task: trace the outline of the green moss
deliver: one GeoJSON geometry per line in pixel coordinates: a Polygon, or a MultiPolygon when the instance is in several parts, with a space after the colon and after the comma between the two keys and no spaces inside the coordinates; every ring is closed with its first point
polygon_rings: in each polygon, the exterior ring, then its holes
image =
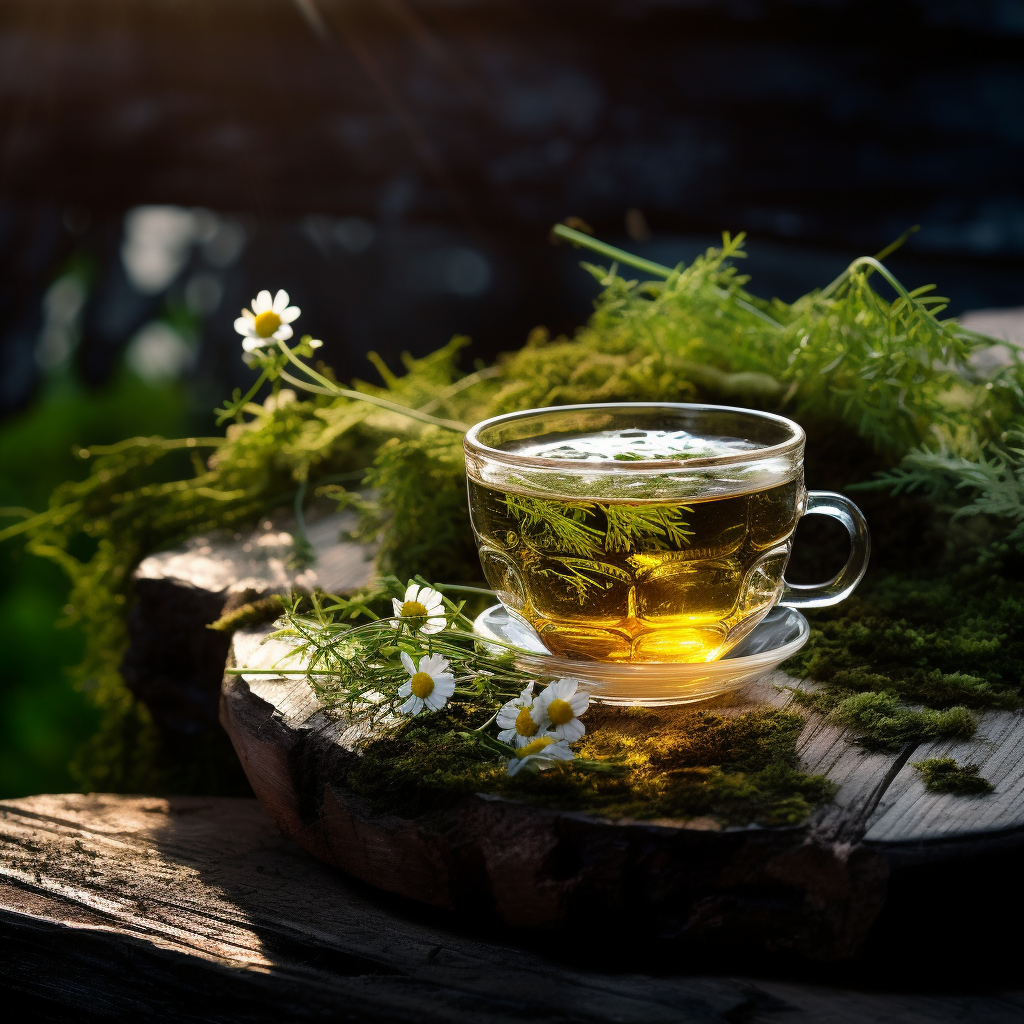
{"type": "Polygon", "coordinates": [[[984,795],[994,791],[994,786],[979,774],[979,765],[972,763],[958,765],[953,757],[927,759],[913,763],[913,767],[919,771],[928,790],[933,792],[963,795],[984,795]]]}
{"type": "Polygon", "coordinates": [[[801,715],[763,708],[732,717],[711,711],[622,709],[591,709],[587,717],[589,732],[577,749],[578,763],[533,774],[522,772],[510,779],[499,760],[482,760],[479,746],[466,736],[471,724],[467,707],[451,705],[439,714],[421,717],[368,744],[346,780],[353,789],[370,798],[380,810],[414,816],[439,809],[472,792],[490,792],[547,807],[577,810],[615,819],[684,819],[709,816],[726,825],[789,825],[801,822],[816,806],[829,800],[835,788],[824,777],[808,775],[799,769],[795,743],[803,724],[801,715]],[[615,771],[588,770],[588,761],[615,767],[615,771]]]}
{"type": "Polygon", "coordinates": [[[870,576],[857,595],[837,607],[811,613],[812,633],[806,648],[786,665],[789,671],[822,684],[810,694],[797,694],[797,700],[828,715],[832,721],[856,729],[867,744],[891,748],[933,736],[968,737],[974,733],[973,711],[1020,707],[1024,699],[1024,577],[1019,553],[1004,544],[1002,551],[989,548],[960,566],[946,558],[930,571],[890,571],[870,576]],[[924,707],[915,711],[907,703],[924,707]]]}
{"type": "Polygon", "coordinates": [[[432,430],[404,440],[393,439],[382,445],[365,482],[378,491],[378,502],[363,519],[361,533],[362,539],[380,541],[378,563],[384,571],[405,579],[420,575],[428,579],[454,583],[480,581],[482,574],[470,524],[466,495],[465,462],[461,436],[432,430]]]}
{"type": "Polygon", "coordinates": [[[929,738],[945,737],[968,738],[975,732],[975,720],[970,711],[963,707],[915,710],[905,706],[896,694],[889,692],[848,693],[829,686],[813,692],[793,691],[797,701],[822,713],[833,723],[853,730],[864,745],[879,749],[894,749],[929,738]]]}

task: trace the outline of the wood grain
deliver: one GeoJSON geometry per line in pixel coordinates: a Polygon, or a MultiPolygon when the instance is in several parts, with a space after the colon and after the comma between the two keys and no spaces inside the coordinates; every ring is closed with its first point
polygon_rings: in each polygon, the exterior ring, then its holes
{"type": "Polygon", "coordinates": [[[791,979],[686,974],[675,957],[646,951],[638,963],[613,932],[602,935],[591,967],[577,953],[587,934],[573,929],[542,950],[510,932],[469,935],[442,916],[417,914],[413,905],[383,899],[308,856],[279,832],[253,800],[63,795],[0,802],[0,974],[7,988],[54,1020],[145,1019],[233,1022],[327,1019],[385,1022],[560,1022],[810,1024],[827,1020],[839,1024],[933,1024],[961,1019],[976,1024],[1017,1024],[1024,1010],[1022,993],[926,995],[801,984],[791,979]]]}

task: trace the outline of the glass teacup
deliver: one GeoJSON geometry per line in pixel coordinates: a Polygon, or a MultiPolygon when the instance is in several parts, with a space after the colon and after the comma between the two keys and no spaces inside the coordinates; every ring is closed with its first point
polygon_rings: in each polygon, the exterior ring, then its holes
{"type": "Polygon", "coordinates": [[[482,421],[465,438],[471,519],[485,576],[508,612],[534,628],[549,651],[562,657],[612,662],[711,662],[723,656],[753,630],[775,604],[815,608],[840,602],[851,593],[865,573],[870,549],[868,529],[860,509],[839,493],[805,491],[803,472],[804,431],[797,423],[777,415],[730,407],[663,403],[624,403],[529,410],[482,421]],[[815,586],[787,585],[784,575],[797,522],[805,513],[835,517],[848,531],[852,548],[846,565],[831,581],[815,586]]]}

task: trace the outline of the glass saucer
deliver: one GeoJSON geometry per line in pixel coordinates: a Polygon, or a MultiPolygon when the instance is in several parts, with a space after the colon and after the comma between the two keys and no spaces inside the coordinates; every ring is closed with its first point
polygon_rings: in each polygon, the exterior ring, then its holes
{"type": "Polygon", "coordinates": [[[486,609],[474,621],[474,632],[482,638],[503,640],[525,651],[516,657],[516,663],[522,669],[547,677],[572,677],[599,703],[622,706],[670,706],[700,701],[731,690],[775,668],[802,648],[809,637],[809,625],[803,615],[794,609],[777,606],[735,647],[720,660],[704,663],[664,663],[658,662],[616,663],[570,659],[551,655],[532,628],[499,604],[486,609]]]}

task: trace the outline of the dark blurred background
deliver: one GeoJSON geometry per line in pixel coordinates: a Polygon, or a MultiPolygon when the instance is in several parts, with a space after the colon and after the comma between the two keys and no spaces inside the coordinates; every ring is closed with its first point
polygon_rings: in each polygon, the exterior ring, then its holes
{"type": "MultiPolygon", "coordinates": [[[[303,311],[298,327],[324,339],[323,357],[344,377],[375,375],[364,354],[373,348],[395,367],[403,349],[422,356],[458,332],[473,336],[466,364],[520,345],[537,323],[567,333],[585,319],[596,289],[574,251],[549,245],[549,226],[569,215],[583,218],[601,237],[667,264],[690,259],[726,230],[749,232],[751,290],[789,300],[832,279],[856,255],[877,251],[914,223],[922,227],[889,263],[910,286],[934,281],[972,325],[1011,338],[1024,334],[1024,143],[1024,0],[227,0],[6,0],[0,8],[0,506],[39,510],[59,481],[81,473],[69,449],[137,434],[211,432],[213,405],[250,380],[231,321],[260,288],[286,288],[303,311]]],[[[66,762],[94,727],[93,712],[64,676],[82,638],[53,627],[66,596],[58,569],[22,552],[15,541],[1,548],[0,609],[4,664],[0,677],[0,796],[72,788],[66,762]]]]}

